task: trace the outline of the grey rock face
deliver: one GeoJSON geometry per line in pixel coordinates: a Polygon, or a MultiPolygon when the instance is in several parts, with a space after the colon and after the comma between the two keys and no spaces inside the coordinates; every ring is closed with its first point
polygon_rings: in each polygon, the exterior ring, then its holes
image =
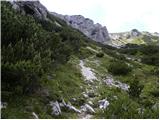
{"type": "Polygon", "coordinates": [[[13,8],[25,15],[28,14],[32,15],[37,18],[43,20],[47,20],[47,14],[48,12],[46,8],[38,1],[10,1],[10,4],[11,2],[13,8]]]}
{"type": "Polygon", "coordinates": [[[98,23],[94,24],[94,23],[91,19],[83,17],[84,16],[78,15],[69,16],[67,15],[62,15],[52,12],[52,14],[66,21],[68,25],[70,25],[74,28],[78,29],[79,30],[91,39],[95,41],[103,43],[108,41],[110,40],[107,29],[106,27],[101,25],[101,24],[98,23]]]}

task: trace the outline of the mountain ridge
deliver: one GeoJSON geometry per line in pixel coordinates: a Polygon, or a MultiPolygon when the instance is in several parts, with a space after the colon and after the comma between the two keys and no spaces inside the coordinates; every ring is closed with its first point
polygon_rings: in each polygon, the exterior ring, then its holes
{"type": "Polygon", "coordinates": [[[79,15],[70,15],[72,16],[66,15],[62,15],[54,12],[50,12],[54,15],[66,21],[68,25],[70,25],[74,28],[78,29],[79,30],[82,32],[91,39],[96,41],[97,42],[103,43],[108,41],[110,40],[107,28],[98,23],[94,24],[93,20],[92,20],[88,18],[83,17],[85,16],[79,15]]]}
{"type": "Polygon", "coordinates": [[[83,33],[88,37],[91,39],[101,43],[104,44],[119,48],[120,47],[122,47],[129,43],[132,44],[158,44],[157,37],[160,35],[156,32],[154,33],[150,33],[145,31],[138,31],[137,29],[133,29],[130,31],[125,32],[111,33],[107,30],[106,26],[102,26],[102,25],[98,23],[94,24],[94,21],[81,15],[64,15],[53,12],[50,12],[54,15],[58,17],[67,22],[67,24],[79,30],[83,33]]]}
{"type": "Polygon", "coordinates": [[[110,39],[111,37],[111,41],[110,45],[112,46],[119,47],[124,46],[129,43],[132,44],[138,44],[136,45],[143,44],[149,45],[152,44],[157,44],[158,46],[158,42],[159,34],[157,32],[151,33],[150,33],[146,31],[138,31],[137,29],[133,29],[130,31],[125,32],[113,33],[109,33],[110,39]]]}

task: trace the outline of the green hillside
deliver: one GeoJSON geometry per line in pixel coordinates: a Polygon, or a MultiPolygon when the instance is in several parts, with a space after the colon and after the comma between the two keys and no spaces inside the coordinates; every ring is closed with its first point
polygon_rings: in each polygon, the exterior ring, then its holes
{"type": "Polygon", "coordinates": [[[97,43],[89,39],[77,30],[70,27],[62,20],[48,13],[48,21],[41,21],[36,19],[31,15],[23,15],[13,9],[10,3],[2,1],[1,4],[1,72],[2,77],[1,82],[1,103],[3,106],[1,109],[1,118],[8,119],[33,119],[37,117],[41,119],[71,118],[80,119],[84,118],[111,119],[128,119],[132,118],[137,119],[142,119],[146,118],[151,119],[159,119],[159,113],[159,50],[158,45],[137,45],[129,44],[125,47],[119,49],[110,46],[97,43]],[[57,116],[54,112],[52,103],[58,103],[60,107],[60,112],[57,116]],[[107,104],[102,106],[101,102],[107,104]]]}

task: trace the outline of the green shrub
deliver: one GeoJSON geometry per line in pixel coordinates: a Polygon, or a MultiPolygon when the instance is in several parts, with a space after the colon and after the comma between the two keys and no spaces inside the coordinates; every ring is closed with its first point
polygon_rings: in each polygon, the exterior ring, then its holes
{"type": "Polygon", "coordinates": [[[136,79],[131,82],[130,83],[130,87],[128,92],[131,97],[139,98],[137,97],[139,97],[144,86],[139,83],[139,80],[136,79]]]}
{"type": "Polygon", "coordinates": [[[41,66],[36,65],[32,63],[29,61],[18,61],[17,63],[13,64],[10,63],[2,64],[2,80],[3,90],[9,90],[15,92],[16,94],[29,93],[30,93],[37,89],[38,86],[39,88],[39,81],[38,83],[39,78],[39,74],[42,74],[43,72],[41,66]]]}
{"type": "Polygon", "coordinates": [[[94,55],[94,52],[89,50],[82,47],[80,50],[79,55],[80,59],[88,58],[89,56],[94,55]]]}
{"type": "Polygon", "coordinates": [[[122,48],[118,51],[121,53],[127,54],[129,55],[133,55],[139,57],[141,57],[141,62],[147,64],[157,66],[159,65],[159,46],[157,45],[137,45],[135,46],[127,45],[126,48],[122,48]]]}
{"type": "Polygon", "coordinates": [[[151,95],[155,97],[159,97],[159,90],[157,89],[155,90],[150,92],[151,95]]]}
{"type": "Polygon", "coordinates": [[[95,55],[100,58],[104,56],[104,53],[100,52],[95,55]]]}
{"type": "Polygon", "coordinates": [[[115,75],[126,75],[127,74],[132,70],[131,67],[130,67],[125,63],[121,61],[116,61],[112,62],[109,66],[108,71],[115,75]]]}
{"type": "Polygon", "coordinates": [[[34,88],[33,84],[40,84],[39,79],[50,71],[55,69],[62,64],[64,64],[70,59],[70,55],[78,52],[82,41],[86,40],[82,34],[68,26],[65,22],[51,15],[47,15],[50,21],[42,21],[35,19],[30,15],[23,15],[18,12],[14,10],[9,2],[1,1],[1,22],[2,28],[1,32],[2,36],[2,55],[1,53],[2,59],[2,86],[6,86],[2,88],[2,90],[14,92],[13,88],[17,92],[22,93],[28,89],[32,90],[34,88]],[[59,29],[54,23],[56,21],[62,25],[59,29]]]}
{"type": "Polygon", "coordinates": [[[146,56],[148,55],[143,56],[141,61],[146,64],[158,66],[156,65],[159,65],[159,55],[157,54],[154,55],[150,55],[146,56]]]}
{"type": "Polygon", "coordinates": [[[150,72],[153,76],[154,75],[158,76],[159,74],[159,67],[158,66],[154,66],[151,70],[150,68],[150,72]]]}

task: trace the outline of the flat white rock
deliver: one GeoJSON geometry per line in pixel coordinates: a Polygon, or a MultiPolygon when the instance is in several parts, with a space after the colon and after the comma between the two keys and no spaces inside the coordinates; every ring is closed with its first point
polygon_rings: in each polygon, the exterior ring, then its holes
{"type": "Polygon", "coordinates": [[[93,70],[89,67],[84,66],[84,64],[83,60],[80,60],[80,64],[79,64],[81,68],[82,75],[84,76],[86,80],[93,82],[92,80],[96,80],[97,79],[94,72],[92,72],[93,70]]]}

